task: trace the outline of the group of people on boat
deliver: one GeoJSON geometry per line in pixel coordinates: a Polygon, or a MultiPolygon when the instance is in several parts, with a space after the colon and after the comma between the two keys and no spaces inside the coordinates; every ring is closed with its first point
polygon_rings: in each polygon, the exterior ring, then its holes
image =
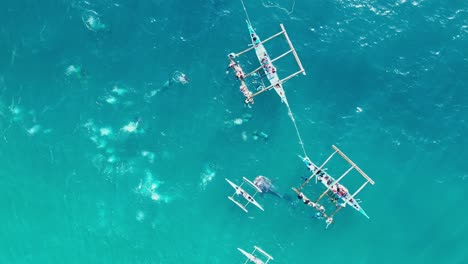
{"type": "Polygon", "coordinates": [[[229,54],[230,64],[229,63],[229,68],[233,68],[234,69],[236,78],[242,81],[244,80],[245,76],[245,75],[242,69],[238,63],[234,60],[235,56],[235,54],[229,54]]]}
{"type": "Polygon", "coordinates": [[[235,187],[236,193],[237,195],[241,195],[245,198],[250,202],[254,202],[253,196],[252,198],[248,193],[247,193],[243,191],[243,189],[237,186],[236,189],[235,187]]]}
{"type": "Polygon", "coordinates": [[[270,74],[275,74],[276,72],[276,68],[272,65],[268,56],[265,52],[261,62],[265,71],[270,74]]]}
{"type": "MultiPolygon", "coordinates": [[[[315,173],[318,181],[320,181],[326,185],[326,186],[330,186],[331,184],[330,190],[339,198],[346,200],[349,194],[349,192],[347,188],[342,185],[338,183],[331,185],[332,184],[335,180],[324,172],[324,171],[318,169],[315,165],[310,162],[306,165],[309,169],[309,170],[315,173]]],[[[350,199],[349,202],[354,203],[354,199],[350,199]]]]}
{"type": "Polygon", "coordinates": [[[229,68],[231,68],[235,71],[235,75],[237,79],[241,81],[240,91],[241,91],[246,98],[245,103],[248,104],[252,104],[254,103],[253,96],[252,98],[253,93],[247,88],[247,86],[244,81],[245,75],[242,69],[238,63],[234,60],[235,56],[235,54],[229,54],[230,64],[229,63],[229,68]]]}
{"type": "Polygon", "coordinates": [[[252,97],[253,93],[249,90],[245,84],[246,83],[242,83],[240,87],[240,90],[246,98],[245,101],[246,104],[253,104],[254,102],[253,98],[252,97]]]}

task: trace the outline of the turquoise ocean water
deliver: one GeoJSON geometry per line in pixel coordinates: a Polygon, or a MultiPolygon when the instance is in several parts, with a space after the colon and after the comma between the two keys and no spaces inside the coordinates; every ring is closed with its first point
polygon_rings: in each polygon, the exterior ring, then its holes
{"type": "MultiPolygon", "coordinates": [[[[336,224],[324,231],[324,223],[312,218],[313,211],[298,201],[291,189],[300,185],[307,172],[297,155],[302,153],[292,124],[285,107],[273,91],[259,96],[251,109],[244,107],[234,74],[226,75],[227,54],[245,49],[250,41],[240,1],[215,0],[199,1],[64,0],[60,1],[5,0],[0,11],[0,263],[242,263],[244,259],[236,247],[251,251],[256,244],[276,258],[272,263],[468,263],[468,205],[467,119],[468,115],[468,5],[466,1],[425,1],[421,0],[365,1],[244,0],[254,27],[262,39],[279,31],[279,23],[284,23],[308,74],[285,83],[285,89],[310,158],[320,165],[332,151],[331,144],[337,145],[377,183],[367,188],[358,196],[371,219],[365,219],[348,207],[335,216],[336,224]],[[279,191],[292,198],[288,201],[267,194],[257,198],[266,210],[262,212],[252,207],[247,215],[225,198],[233,192],[224,178],[240,183],[243,175],[251,179],[261,174],[271,178],[279,191]],[[253,138],[254,130],[269,134],[268,141],[253,138]],[[190,79],[186,85],[177,78],[182,72],[190,79]]],[[[277,63],[279,75],[284,77],[297,69],[291,57],[277,63]]],[[[279,39],[265,45],[272,56],[279,55],[288,47],[279,39]]],[[[256,58],[251,54],[239,59],[246,70],[256,68],[256,58]]],[[[328,171],[337,176],[347,167],[337,161],[328,171]]],[[[358,187],[358,173],[345,178],[351,187],[358,187]]],[[[305,191],[318,196],[323,188],[311,184],[305,191]]]]}

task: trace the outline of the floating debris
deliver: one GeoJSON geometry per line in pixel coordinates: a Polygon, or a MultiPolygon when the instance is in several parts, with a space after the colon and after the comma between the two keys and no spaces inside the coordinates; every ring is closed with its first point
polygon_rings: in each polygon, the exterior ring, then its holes
{"type": "Polygon", "coordinates": [[[363,112],[363,109],[359,107],[356,107],[356,113],[360,113],[363,112]]]}

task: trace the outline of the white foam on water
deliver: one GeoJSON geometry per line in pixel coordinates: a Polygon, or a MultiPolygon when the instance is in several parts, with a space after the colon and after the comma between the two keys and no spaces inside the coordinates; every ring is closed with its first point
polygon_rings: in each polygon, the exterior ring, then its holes
{"type": "Polygon", "coordinates": [[[121,96],[127,93],[129,91],[125,89],[117,86],[118,85],[115,85],[112,90],[112,92],[120,96],[121,96]]]}
{"type": "Polygon", "coordinates": [[[29,135],[34,135],[40,131],[41,127],[41,126],[37,124],[35,125],[29,129],[28,128],[27,132],[29,135]]]}
{"type": "Polygon", "coordinates": [[[138,222],[142,222],[145,218],[145,213],[143,211],[139,210],[136,212],[136,219],[138,222]]]}
{"type": "Polygon", "coordinates": [[[82,15],[82,20],[86,27],[87,28],[90,30],[95,32],[103,30],[107,28],[107,26],[100,21],[99,15],[96,11],[92,10],[85,10],[82,15]]]}
{"type": "Polygon", "coordinates": [[[134,121],[130,122],[129,123],[120,129],[123,131],[129,133],[133,133],[137,132],[137,130],[139,123],[137,122],[132,122],[134,121]]]}
{"type": "Polygon", "coordinates": [[[238,125],[242,125],[244,121],[242,120],[244,119],[238,118],[237,118],[233,120],[233,124],[238,125]]]}
{"type": "Polygon", "coordinates": [[[142,151],[141,152],[141,156],[147,159],[149,161],[147,162],[153,163],[154,161],[155,155],[154,153],[149,151],[144,150],[142,151]]]}
{"type": "Polygon", "coordinates": [[[113,96],[109,95],[109,96],[105,98],[105,102],[107,102],[109,104],[116,104],[117,102],[117,98],[113,96]]]}
{"type": "Polygon", "coordinates": [[[159,191],[157,191],[162,183],[161,181],[155,180],[153,175],[149,169],[145,170],[145,178],[140,180],[138,187],[135,190],[135,192],[145,197],[149,197],[151,200],[159,202],[169,202],[170,198],[166,196],[162,195],[161,195],[159,191]]]}
{"type": "Polygon", "coordinates": [[[81,68],[78,66],[73,65],[69,65],[66,69],[65,71],[65,75],[68,76],[77,75],[81,72],[81,68]]]}
{"type": "Polygon", "coordinates": [[[113,155],[112,155],[108,157],[107,161],[110,163],[116,163],[118,160],[117,156],[113,155]]]}
{"type": "Polygon", "coordinates": [[[243,141],[247,141],[248,137],[246,132],[244,131],[242,131],[241,136],[243,141]]]}
{"type": "Polygon", "coordinates": [[[203,172],[201,176],[201,180],[199,185],[202,190],[206,189],[207,186],[209,182],[210,182],[215,178],[216,174],[216,172],[209,166],[205,166],[205,170],[203,172]]]}

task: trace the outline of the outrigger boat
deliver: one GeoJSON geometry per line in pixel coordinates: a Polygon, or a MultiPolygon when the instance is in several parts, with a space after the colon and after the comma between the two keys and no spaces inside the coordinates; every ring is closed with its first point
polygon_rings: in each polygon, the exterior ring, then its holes
{"type": "Polygon", "coordinates": [[[248,212],[247,208],[246,210],[247,205],[251,203],[257,207],[261,210],[264,211],[263,207],[257,202],[254,198],[257,193],[262,193],[262,191],[249,180],[247,178],[243,177],[243,182],[239,186],[233,183],[233,182],[226,178],[226,180],[235,190],[235,192],[230,196],[228,196],[228,199],[235,203],[237,205],[243,210],[246,212],[248,212]],[[245,184],[243,183],[246,183],[252,187],[254,188],[255,192],[252,196],[241,187],[245,184]],[[240,195],[247,200],[247,203],[243,205],[238,201],[234,199],[235,195],[240,195]]]}
{"type": "Polygon", "coordinates": [[[240,248],[237,248],[243,255],[247,257],[246,261],[243,263],[246,264],[249,262],[252,262],[256,264],[267,264],[270,260],[274,260],[273,257],[260,248],[256,246],[254,246],[254,251],[253,249],[252,253],[249,253],[240,248]],[[255,257],[255,252],[257,252],[257,251],[267,259],[265,260],[263,260],[256,256],[255,257]]]}
{"type": "Polygon", "coordinates": [[[253,98],[258,95],[268,90],[275,89],[276,93],[280,96],[282,102],[288,105],[288,102],[282,84],[299,74],[307,75],[305,71],[295,49],[292,44],[286,31],[282,23],[280,25],[281,31],[262,41],[255,32],[249,20],[246,20],[252,43],[252,46],[238,53],[231,53],[228,55],[230,62],[229,67],[234,69],[237,79],[239,79],[241,83],[240,90],[246,98],[245,101],[246,104],[254,104],[253,98]],[[283,79],[280,79],[274,66],[272,63],[282,58],[290,53],[293,54],[299,67],[299,70],[283,79]],[[271,59],[266,50],[263,44],[281,35],[284,35],[288,44],[290,49],[276,58],[271,59]],[[257,57],[261,65],[249,73],[245,74],[239,64],[234,60],[239,56],[254,49],[257,57]],[[255,74],[262,69],[270,84],[266,87],[264,87],[254,93],[249,90],[244,79],[255,74]]]}
{"type": "Polygon", "coordinates": [[[375,182],[369,177],[352,161],[340,150],[336,146],[332,145],[333,149],[335,150],[326,160],[321,166],[318,166],[311,161],[308,157],[303,157],[299,156],[313,174],[305,180],[299,188],[291,188],[297,193],[299,198],[304,201],[304,203],[318,210],[321,216],[325,218],[328,227],[333,221],[333,216],[342,208],[346,207],[347,204],[367,218],[370,218],[359,203],[360,201],[354,197],[370,182],[374,186],[375,182]],[[336,180],[326,172],[323,169],[324,167],[336,153],[337,153],[352,166],[347,170],[336,180]],[[363,176],[366,181],[352,194],[348,190],[345,186],[340,183],[340,182],[353,168],[363,176]],[[315,176],[316,182],[319,181],[327,188],[315,201],[312,201],[306,197],[304,193],[301,191],[309,182],[315,176]],[[328,215],[325,213],[325,209],[323,205],[319,204],[319,201],[326,195],[331,196],[337,206],[337,208],[332,214],[328,215]],[[338,199],[342,201],[341,203],[336,202],[338,199]],[[330,190],[333,194],[329,194],[330,190]]]}

